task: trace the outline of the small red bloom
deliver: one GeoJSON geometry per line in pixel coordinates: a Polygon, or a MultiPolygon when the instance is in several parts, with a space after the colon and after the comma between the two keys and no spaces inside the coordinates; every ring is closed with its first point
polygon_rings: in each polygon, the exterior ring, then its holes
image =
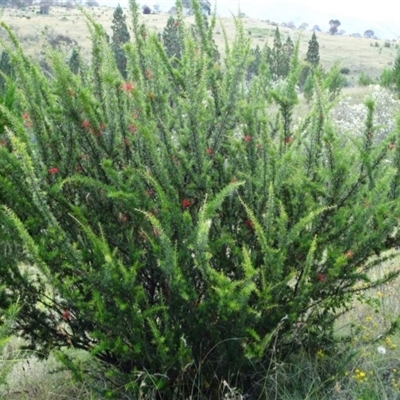
{"type": "Polygon", "coordinates": [[[320,282],[322,282],[326,280],[326,276],[324,274],[320,273],[318,273],[317,276],[317,280],[320,282]]]}
{"type": "Polygon", "coordinates": [[[182,207],[185,208],[189,208],[191,205],[191,201],[188,199],[183,199],[181,203],[182,207]]]}
{"type": "Polygon", "coordinates": [[[130,124],[128,127],[130,133],[133,134],[137,131],[137,126],[133,124],[130,124]]]}
{"type": "Polygon", "coordinates": [[[64,309],[62,312],[62,317],[65,321],[69,321],[71,319],[71,315],[69,310],[68,309],[64,309]]]}
{"type": "Polygon", "coordinates": [[[91,128],[91,124],[89,120],[84,120],[81,125],[84,129],[89,129],[91,128]]]}
{"type": "Polygon", "coordinates": [[[59,171],[57,167],[52,167],[48,169],[48,173],[53,175],[57,173],[59,172],[57,171],[59,171]]]}
{"type": "Polygon", "coordinates": [[[395,149],[396,145],[394,143],[390,143],[388,147],[390,147],[388,148],[392,150],[395,149]]]}
{"type": "Polygon", "coordinates": [[[22,117],[24,121],[24,126],[26,127],[30,127],[32,126],[32,122],[28,113],[26,112],[25,111],[22,115],[22,117]]]}
{"type": "Polygon", "coordinates": [[[213,155],[214,152],[212,148],[207,148],[206,153],[209,155],[213,155]]]}
{"type": "Polygon", "coordinates": [[[345,254],[345,257],[349,259],[353,257],[354,254],[352,250],[348,250],[345,254]]]}
{"type": "Polygon", "coordinates": [[[249,228],[250,230],[254,230],[254,226],[253,222],[249,219],[248,219],[244,221],[244,223],[248,229],[249,228]]]}
{"type": "Polygon", "coordinates": [[[288,137],[284,139],[284,143],[286,144],[290,144],[293,140],[293,137],[288,137]]]}
{"type": "Polygon", "coordinates": [[[247,135],[244,137],[244,141],[246,142],[250,142],[252,139],[253,138],[249,135],[247,135]]]}
{"type": "Polygon", "coordinates": [[[118,221],[122,223],[124,223],[128,222],[129,218],[127,214],[120,212],[118,214],[118,221]]]}
{"type": "Polygon", "coordinates": [[[133,83],[131,82],[122,82],[120,86],[120,90],[124,91],[128,93],[129,93],[135,89],[135,87],[133,83]]]}

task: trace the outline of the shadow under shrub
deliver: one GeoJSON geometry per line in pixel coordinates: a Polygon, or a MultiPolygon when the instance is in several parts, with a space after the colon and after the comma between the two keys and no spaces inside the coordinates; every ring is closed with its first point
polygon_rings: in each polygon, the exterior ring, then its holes
{"type": "MultiPolygon", "coordinates": [[[[102,28],[90,20],[93,47],[91,65],[74,75],[58,52],[49,52],[50,78],[27,59],[14,38],[14,49],[6,49],[15,68],[16,99],[12,107],[0,105],[1,119],[5,127],[0,148],[1,256],[1,309],[19,300],[21,306],[14,329],[43,355],[66,346],[87,350],[112,368],[104,372],[114,388],[107,395],[158,398],[217,398],[224,390],[224,383],[254,397],[266,394],[265,379],[273,365],[299,349],[313,352],[333,341],[332,332],[335,317],[349,305],[354,294],[394,277],[393,273],[375,282],[368,281],[368,271],[389,256],[383,251],[399,244],[397,235],[400,152],[399,127],[379,145],[373,144],[373,101],[367,104],[369,110],[364,137],[344,143],[329,120],[330,98],[326,83],[317,70],[314,74],[314,100],[302,125],[295,129],[290,118],[297,101],[296,85],[301,67],[294,55],[288,79],[272,86],[268,79],[268,65],[261,65],[259,74],[248,85],[245,76],[250,60],[250,45],[238,20],[236,41],[226,49],[224,64],[216,63],[212,36],[215,20],[206,25],[198,3],[193,1],[197,31],[185,27],[179,2],[176,28],[181,30],[181,60],[169,59],[160,40],[138,24],[139,6],[131,0],[134,41],[126,46],[128,79],[122,79],[102,28]]],[[[74,369],[66,355],[63,361],[74,369]]]]}

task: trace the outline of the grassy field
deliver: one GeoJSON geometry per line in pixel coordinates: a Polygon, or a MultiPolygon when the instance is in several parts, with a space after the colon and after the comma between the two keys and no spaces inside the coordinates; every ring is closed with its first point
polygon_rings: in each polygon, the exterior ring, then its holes
{"type": "MultiPolygon", "coordinates": [[[[89,55],[89,32],[86,22],[86,18],[80,10],[76,9],[69,10],[61,7],[51,7],[49,15],[38,15],[38,7],[30,7],[25,10],[9,9],[3,9],[1,20],[10,25],[20,39],[25,49],[31,54],[37,54],[39,49],[45,42],[44,38],[54,38],[58,35],[64,35],[76,41],[86,55],[89,55]]],[[[351,70],[348,79],[350,84],[355,84],[361,71],[374,78],[379,77],[383,69],[391,65],[395,58],[397,51],[394,44],[386,43],[382,40],[378,40],[341,36],[334,36],[324,33],[318,33],[318,40],[320,47],[320,57],[322,65],[327,69],[336,63],[351,70]]],[[[252,39],[253,46],[262,46],[266,43],[272,44],[275,27],[262,20],[244,18],[242,20],[246,32],[252,39]]],[[[111,26],[114,8],[104,7],[85,9],[95,20],[103,25],[110,37],[112,36],[111,26]]],[[[222,25],[231,41],[235,34],[235,21],[231,18],[219,18],[215,30],[215,41],[222,50],[224,46],[222,31],[222,25]]],[[[300,53],[305,56],[312,33],[308,31],[299,31],[286,28],[279,28],[284,39],[289,34],[293,40],[300,39],[300,53]]],[[[152,31],[161,32],[166,25],[169,15],[165,14],[158,15],[142,15],[142,20],[152,31]]],[[[193,17],[187,17],[187,24],[195,23],[193,17]]],[[[130,25],[129,15],[126,22],[130,25]]],[[[128,16],[130,10],[124,10],[128,16]]]]}

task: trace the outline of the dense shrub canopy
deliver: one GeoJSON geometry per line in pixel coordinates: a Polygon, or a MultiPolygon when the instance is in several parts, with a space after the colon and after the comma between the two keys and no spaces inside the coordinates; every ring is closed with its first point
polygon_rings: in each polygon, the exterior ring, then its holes
{"type": "Polygon", "coordinates": [[[80,66],[78,74],[68,68],[64,56],[54,51],[48,54],[51,76],[47,78],[36,64],[29,61],[14,38],[14,49],[7,49],[16,77],[3,94],[13,99],[1,102],[0,191],[1,212],[0,305],[3,309],[19,300],[22,305],[15,328],[32,346],[46,355],[50,350],[71,347],[87,350],[114,368],[108,376],[134,398],[145,392],[169,399],[178,392],[186,399],[195,392],[214,399],[223,379],[247,393],[262,396],[267,366],[299,348],[314,349],[332,339],[332,326],[339,312],[348,307],[354,294],[392,277],[370,282],[367,271],[391,255],[383,251],[398,245],[400,159],[399,126],[377,145],[373,140],[373,101],[369,102],[364,134],[347,142],[329,120],[329,85],[318,70],[313,74],[315,97],[303,122],[294,129],[291,116],[297,101],[296,86],[300,69],[295,48],[288,77],[279,83],[269,81],[268,64],[262,62],[255,77],[248,83],[245,76],[251,62],[250,45],[238,20],[236,41],[226,47],[223,63],[216,62],[212,34],[216,20],[206,23],[198,2],[193,2],[196,24],[194,32],[184,25],[181,2],[177,2],[181,58],[169,57],[159,38],[139,26],[139,6],[132,0],[131,5],[134,40],[125,46],[126,77],[122,76],[103,29],[91,20],[93,49],[90,67],[80,66]]]}

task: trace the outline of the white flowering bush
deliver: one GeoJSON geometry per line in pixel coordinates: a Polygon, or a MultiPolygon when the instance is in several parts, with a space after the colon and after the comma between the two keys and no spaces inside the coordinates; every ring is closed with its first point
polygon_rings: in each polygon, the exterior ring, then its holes
{"type": "MultiPolygon", "coordinates": [[[[376,143],[380,142],[387,137],[388,134],[394,130],[396,122],[394,116],[399,109],[400,102],[391,91],[378,85],[375,85],[371,97],[375,104],[375,110],[373,123],[375,128],[373,140],[376,143]]],[[[333,120],[339,132],[342,132],[343,136],[361,137],[365,128],[365,122],[367,115],[367,108],[365,104],[352,104],[351,96],[342,99],[332,111],[333,120]]]]}

